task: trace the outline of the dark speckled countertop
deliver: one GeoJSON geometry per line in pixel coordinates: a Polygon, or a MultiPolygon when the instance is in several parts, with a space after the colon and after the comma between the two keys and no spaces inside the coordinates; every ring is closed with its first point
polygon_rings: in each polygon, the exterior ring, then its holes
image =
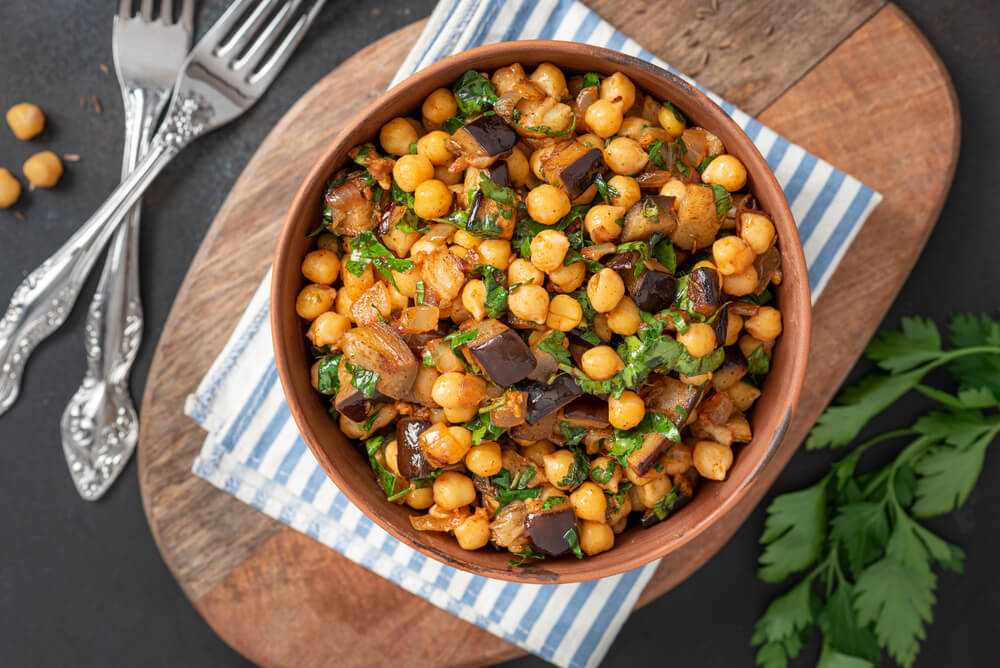
{"type": "MultiPolygon", "coordinates": [[[[59,443],[58,418],[83,372],[81,302],[66,325],[39,348],[29,367],[20,400],[0,423],[0,666],[183,666],[187,668],[248,665],[205,625],[173,580],[157,552],[143,515],[133,462],[103,501],[93,505],[79,499],[66,472],[59,443]]],[[[111,16],[118,3],[107,0],[0,0],[0,108],[25,100],[40,104],[50,120],[44,135],[27,145],[0,129],[0,165],[14,170],[39,147],[80,155],[56,189],[26,194],[18,205],[26,221],[0,209],[0,295],[5,303],[17,282],[69,236],[118,181],[123,117],[117,83],[100,65],[111,66],[111,16]],[[102,113],[95,112],[93,98],[100,99],[102,113]]],[[[964,140],[954,185],[934,234],[885,322],[894,326],[903,314],[926,314],[941,322],[952,311],[995,311],[1000,305],[1000,232],[992,196],[1000,189],[1000,125],[996,120],[1000,102],[1000,4],[994,0],[896,0],[934,44],[954,80],[961,107],[964,140]]],[[[262,101],[240,120],[198,141],[169,166],[145,197],[142,252],[146,337],[131,381],[135,397],[141,398],[154,347],[183,276],[220,203],[274,122],[318,79],[363,46],[429,13],[434,0],[345,2],[333,0],[328,5],[298,54],[262,101]]],[[[778,588],[759,583],[754,573],[763,518],[763,504],[719,554],[685,583],[629,619],[605,665],[743,666],[752,664],[751,626],[778,588]]],[[[979,486],[961,511],[933,523],[942,535],[966,549],[966,573],[941,575],[938,602],[917,666],[996,666],[994,643],[1000,616],[1000,583],[995,566],[1000,540],[993,521],[1000,502],[1000,455],[990,454],[979,486]]],[[[792,461],[771,494],[798,488],[822,475],[832,455],[801,452],[792,461]]],[[[885,426],[902,424],[924,406],[899,406],[880,422],[885,426]]],[[[224,0],[201,0],[201,29],[222,11],[224,0]]],[[[531,656],[508,664],[521,667],[547,665],[531,656]]],[[[804,661],[814,663],[818,647],[814,639],[804,661]]]]}

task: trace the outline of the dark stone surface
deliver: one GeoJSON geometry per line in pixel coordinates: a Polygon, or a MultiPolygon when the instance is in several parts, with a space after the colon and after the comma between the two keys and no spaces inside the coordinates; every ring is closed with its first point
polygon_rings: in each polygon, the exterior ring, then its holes
{"type": "MultiPolygon", "coordinates": [[[[58,417],[83,373],[81,304],[64,327],[39,348],[29,367],[20,401],[0,422],[0,609],[0,666],[236,666],[248,663],[220,641],[189,604],[160,559],[143,516],[133,463],[104,500],[94,505],[80,501],[65,470],[58,435],[58,417]]],[[[66,238],[116,184],[121,146],[121,108],[116,81],[98,67],[111,64],[110,27],[114,3],[97,0],[3,0],[0,6],[0,107],[28,99],[44,107],[50,122],[44,134],[27,145],[0,129],[0,164],[16,172],[30,154],[43,148],[82,155],[56,189],[27,194],[17,206],[27,221],[0,210],[0,294],[5,302],[16,283],[66,238]],[[103,113],[80,108],[80,97],[101,99],[103,113]]],[[[145,200],[142,242],[146,337],[133,378],[134,395],[140,400],[152,354],[174,295],[210,221],[241,170],[273,124],[317,79],[368,43],[429,13],[433,0],[414,2],[330,3],[300,51],[268,95],[249,114],[186,150],[151,188],[145,200]]],[[[964,143],[954,187],[932,239],[885,323],[893,326],[903,314],[929,314],[941,323],[953,311],[995,311],[1000,268],[995,258],[997,231],[991,196],[999,182],[994,162],[1000,146],[996,122],[1000,8],[994,1],[897,0],[936,47],[954,79],[962,109],[964,143]]],[[[760,508],[716,557],[685,583],[629,620],[611,651],[606,665],[671,662],[681,665],[750,665],[753,655],[749,643],[753,622],[781,587],[760,584],[754,572],[764,511],[760,508]]],[[[1000,545],[989,518],[1000,501],[1000,488],[987,482],[1000,472],[1000,461],[988,457],[982,482],[961,511],[933,523],[943,536],[963,546],[968,556],[965,575],[942,574],[932,624],[917,665],[990,665],[1000,605],[1000,590],[992,561],[1000,545]]],[[[771,494],[797,489],[823,475],[831,455],[801,452],[794,458],[771,494]]],[[[882,416],[873,429],[889,428],[912,419],[924,406],[916,401],[882,416]]],[[[202,27],[227,3],[203,0],[202,27]]],[[[508,663],[511,668],[546,665],[535,658],[508,663]]],[[[815,637],[804,662],[815,662],[815,637]]]]}

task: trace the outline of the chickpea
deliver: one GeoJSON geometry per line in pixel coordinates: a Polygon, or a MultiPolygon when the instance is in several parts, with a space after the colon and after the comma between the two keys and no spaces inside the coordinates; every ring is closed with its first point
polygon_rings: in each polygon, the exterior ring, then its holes
{"type": "Polygon", "coordinates": [[[460,547],[466,550],[476,550],[488,544],[491,535],[490,528],[490,522],[485,509],[480,508],[466,519],[454,529],[454,535],[460,547]]]}
{"type": "Polygon", "coordinates": [[[337,347],[342,336],[350,327],[350,320],[342,315],[332,311],[326,311],[314,319],[306,335],[316,347],[328,346],[337,347]]]}
{"type": "Polygon", "coordinates": [[[748,268],[752,267],[755,257],[754,252],[744,240],[736,236],[728,236],[717,239],[713,244],[712,249],[713,259],[719,273],[725,276],[744,273],[748,268]]]}
{"type": "Polygon", "coordinates": [[[466,451],[471,448],[472,435],[471,431],[463,426],[457,425],[448,427],[449,432],[466,451]]]}
{"type": "Polygon", "coordinates": [[[624,368],[624,364],[613,348],[606,345],[600,345],[586,350],[581,357],[581,369],[593,380],[606,380],[611,378],[624,368]]]}
{"type": "Polygon", "coordinates": [[[549,127],[552,131],[560,132],[568,129],[572,123],[574,118],[574,113],[572,107],[564,103],[558,103],[543,114],[541,121],[543,125],[549,127]]]}
{"type": "Polygon", "coordinates": [[[712,327],[705,323],[692,323],[686,332],[677,334],[677,340],[684,345],[687,351],[692,357],[700,358],[712,352],[716,346],[716,338],[715,333],[712,327]]]}
{"type": "Polygon", "coordinates": [[[581,260],[568,265],[564,265],[548,273],[553,286],[557,292],[566,293],[572,292],[579,288],[583,283],[586,277],[586,266],[581,260]]]}
{"type": "Polygon", "coordinates": [[[23,163],[22,170],[32,187],[48,188],[55,186],[64,172],[60,158],[53,151],[41,151],[31,156],[23,163]]]}
{"type": "Polygon", "coordinates": [[[606,183],[617,192],[618,196],[612,196],[611,204],[626,210],[640,200],[641,194],[640,188],[635,178],[623,175],[615,175],[606,183]]]}
{"type": "Polygon", "coordinates": [[[611,526],[605,523],[585,520],[581,523],[579,540],[581,549],[587,556],[592,556],[611,549],[614,547],[615,534],[611,526]]]}
{"type": "Polygon", "coordinates": [[[453,436],[446,425],[442,422],[437,422],[419,435],[419,445],[423,453],[432,464],[439,466],[455,464],[461,461],[465,456],[468,449],[453,436]]]}
{"type": "Polygon", "coordinates": [[[506,159],[509,177],[512,186],[517,187],[525,186],[531,175],[531,169],[527,158],[519,147],[515,145],[510,154],[506,159]]]}
{"type": "Polygon", "coordinates": [[[446,420],[454,425],[464,424],[475,418],[478,412],[478,406],[474,404],[473,405],[442,409],[446,420]]]}
{"type": "Polygon", "coordinates": [[[551,299],[546,325],[553,330],[567,332],[578,326],[582,320],[582,308],[579,302],[571,296],[564,294],[559,294],[551,299]]]}
{"type": "Polygon", "coordinates": [[[588,134],[579,135],[575,140],[590,148],[603,148],[604,144],[604,140],[593,133],[586,133],[588,134]]]}
{"type": "Polygon", "coordinates": [[[770,219],[763,215],[755,213],[745,213],[740,216],[739,236],[747,243],[754,253],[760,255],[769,249],[776,239],[776,234],[774,226],[770,219]]]}
{"type": "Polygon", "coordinates": [[[569,497],[575,514],[578,518],[599,522],[604,522],[607,508],[607,502],[602,488],[593,482],[588,481],[581,484],[569,497]]]}
{"type": "Polygon", "coordinates": [[[4,168],[0,168],[0,208],[8,208],[14,204],[19,198],[22,188],[20,182],[12,175],[10,171],[4,168]]]}
{"type": "Polygon", "coordinates": [[[724,292],[733,296],[741,296],[748,295],[756,290],[758,279],[758,275],[755,267],[752,265],[743,272],[725,276],[721,276],[724,292]]]}
{"type": "Polygon", "coordinates": [[[452,194],[447,185],[436,179],[431,178],[420,183],[416,188],[414,195],[414,210],[418,217],[425,219],[431,219],[447,215],[451,208],[452,200],[452,194]]]}
{"type": "Polygon", "coordinates": [[[502,239],[488,239],[481,242],[477,247],[477,252],[482,264],[486,264],[501,270],[506,270],[509,264],[511,255],[511,249],[509,241],[502,239]]]}
{"type": "Polygon", "coordinates": [[[623,218],[626,211],[623,207],[602,204],[591,207],[585,215],[584,226],[590,238],[596,243],[611,242],[616,241],[621,235],[623,218]]]}
{"type": "Polygon", "coordinates": [[[545,274],[528,260],[521,258],[515,258],[509,265],[507,271],[508,285],[523,284],[543,285],[545,274]]]}
{"type": "Polygon", "coordinates": [[[536,465],[540,470],[544,470],[544,456],[548,455],[556,451],[555,445],[549,441],[543,440],[526,445],[521,448],[521,454],[536,465]]]}
{"type": "Polygon", "coordinates": [[[447,147],[448,133],[441,130],[435,130],[422,136],[417,142],[417,154],[426,156],[435,167],[446,165],[452,161],[454,157],[447,147]]]}
{"type": "Polygon", "coordinates": [[[454,172],[449,171],[450,162],[448,165],[439,165],[435,166],[434,177],[435,178],[450,186],[454,186],[461,183],[463,177],[461,172],[454,172]]]}
{"type": "Polygon", "coordinates": [[[546,272],[553,271],[559,267],[563,266],[563,262],[570,245],[567,235],[561,231],[551,230],[540,231],[530,242],[531,262],[538,269],[546,272]]]}
{"type": "Polygon", "coordinates": [[[471,504],[475,501],[476,491],[471,479],[466,476],[454,471],[446,471],[436,478],[433,484],[433,493],[434,503],[441,509],[447,511],[471,504]]]}
{"type": "Polygon", "coordinates": [[[444,408],[456,408],[478,404],[486,396],[486,383],[480,376],[458,372],[448,372],[442,374],[435,380],[432,391],[432,398],[436,403],[444,408]]]}
{"type": "Polygon", "coordinates": [[[739,338],[737,344],[745,358],[749,358],[754,351],[762,346],[763,342],[750,334],[747,334],[739,338]]]}
{"type": "Polygon", "coordinates": [[[479,445],[471,447],[465,458],[466,466],[473,475],[488,477],[499,473],[502,467],[502,458],[500,446],[496,442],[488,441],[479,445]]]}
{"type": "Polygon", "coordinates": [[[685,121],[678,117],[679,114],[675,112],[673,108],[667,106],[666,101],[658,111],[657,118],[662,128],[673,138],[680,137],[686,127],[685,121]]]}
{"type": "Polygon", "coordinates": [[[406,192],[414,192],[420,184],[434,178],[434,167],[430,160],[424,155],[404,154],[396,161],[392,171],[393,177],[399,187],[406,192]]]}
{"type": "Polygon", "coordinates": [[[301,266],[301,270],[306,279],[313,283],[329,285],[335,281],[340,271],[340,260],[336,253],[329,250],[315,250],[306,255],[301,266]]]}
{"type": "Polygon", "coordinates": [[[555,487],[562,490],[569,489],[569,485],[563,483],[569,476],[570,470],[575,461],[575,455],[571,450],[563,448],[542,456],[544,471],[547,480],[555,487]]]}
{"type": "Polygon", "coordinates": [[[513,315],[523,320],[538,324],[544,324],[548,315],[549,305],[549,294],[543,286],[530,284],[519,287],[508,296],[508,308],[513,315]]]}
{"type": "Polygon", "coordinates": [[[337,292],[334,288],[324,285],[311,284],[304,287],[299,293],[296,300],[296,313],[305,320],[313,320],[322,314],[330,310],[334,303],[337,292]]]}
{"type": "Polygon", "coordinates": [[[625,390],[620,397],[616,398],[612,395],[608,397],[608,411],[610,424],[617,429],[626,430],[631,429],[639,424],[645,416],[646,412],[645,404],[638,394],[630,390],[625,390]]]}
{"type": "Polygon", "coordinates": [[[737,314],[730,311],[727,315],[727,327],[725,339],[725,345],[729,346],[733,345],[737,342],[744,323],[743,318],[737,314]]]}
{"type": "Polygon", "coordinates": [[[494,72],[491,81],[498,95],[500,95],[514,88],[518,83],[527,78],[525,71],[520,63],[513,63],[494,72]]]}
{"type": "Polygon", "coordinates": [[[625,296],[619,302],[607,315],[607,322],[609,327],[613,333],[624,336],[636,334],[641,324],[641,319],[638,308],[633,299],[629,296],[625,296]]]}
{"type": "Polygon", "coordinates": [[[446,88],[438,88],[430,93],[423,103],[421,108],[422,116],[426,123],[435,126],[439,126],[452,117],[456,116],[458,112],[458,106],[452,91],[446,88]]]}
{"type": "Polygon", "coordinates": [[[725,479],[728,471],[733,462],[733,454],[731,448],[714,441],[703,440],[697,442],[694,447],[692,457],[693,464],[701,476],[707,479],[721,481],[725,479]]]}
{"type": "Polygon", "coordinates": [[[464,230],[457,230],[454,234],[453,241],[454,243],[467,249],[471,249],[482,243],[482,239],[464,230]]]}
{"type": "Polygon", "coordinates": [[[484,282],[478,279],[473,279],[468,281],[462,289],[461,298],[463,306],[471,313],[474,319],[481,320],[486,316],[485,300],[487,292],[484,282]]]}
{"type": "Polygon", "coordinates": [[[644,129],[650,126],[650,122],[641,117],[631,116],[623,119],[623,122],[617,134],[634,139],[639,140],[641,134],[644,129]]]}
{"type": "Polygon", "coordinates": [[[408,494],[404,497],[405,503],[410,507],[419,510],[425,510],[431,507],[434,503],[433,496],[433,491],[432,487],[425,487],[423,488],[415,488],[408,494]]]}
{"type": "Polygon", "coordinates": [[[607,313],[613,310],[625,295],[625,285],[620,275],[614,269],[606,268],[592,276],[588,282],[586,291],[592,305],[598,313],[607,313]]]}
{"type": "Polygon", "coordinates": [[[663,465],[664,473],[669,476],[681,475],[687,471],[692,465],[692,455],[693,449],[691,445],[687,443],[681,442],[675,444],[661,461],[663,465]]]}
{"type": "Polygon", "coordinates": [[[723,154],[713,159],[702,172],[701,178],[704,183],[720,185],[728,191],[733,192],[740,190],[746,185],[747,177],[747,170],[739,159],[729,154],[723,154]]]}
{"type": "Polygon", "coordinates": [[[772,341],[778,337],[782,331],[782,326],[781,313],[778,309],[768,306],[763,306],[758,309],[757,313],[746,320],[745,325],[747,332],[757,339],[764,341],[772,341]]]}
{"type": "Polygon", "coordinates": [[[6,112],[6,120],[14,135],[21,140],[29,140],[43,131],[45,123],[45,116],[41,109],[36,105],[27,102],[14,105],[6,112]]]}
{"type": "Polygon", "coordinates": [[[620,72],[616,72],[601,81],[600,86],[600,96],[601,100],[606,100],[612,103],[623,113],[631,108],[635,102],[636,96],[636,88],[633,82],[624,74],[620,72]]]}
{"type": "Polygon", "coordinates": [[[530,190],[526,197],[525,202],[528,214],[534,220],[545,225],[553,225],[570,212],[571,206],[569,198],[564,191],[550,184],[542,184],[530,190]]]}
{"type": "Polygon", "coordinates": [[[385,464],[395,475],[399,476],[400,474],[398,467],[398,446],[397,442],[394,438],[384,446],[383,453],[385,464]]]}
{"type": "Polygon", "coordinates": [[[546,62],[538,65],[535,71],[530,75],[529,79],[543,89],[548,96],[559,100],[567,98],[569,94],[565,76],[559,68],[551,63],[546,62]]]}
{"type": "Polygon", "coordinates": [[[371,265],[366,266],[359,277],[347,269],[347,262],[341,264],[341,270],[340,275],[343,286],[341,291],[346,291],[350,296],[352,300],[356,300],[375,283],[374,274],[371,265]]]}
{"type": "Polygon", "coordinates": [[[645,167],[649,159],[648,155],[636,140],[625,137],[614,137],[604,150],[605,163],[617,174],[629,175],[637,173],[645,167]]]}
{"type": "Polygon", "coordinates": [[[384,151],[389,154],[400,156],[408,154],[410,145],[418,140],[419,135],[413,125],[405,118],[398,117],[391,120],[380,128],[379,141],[384,151]]]}
{"type": "Polygon", "coordinates": [[[605,139],[616,134],[622,125],[623,119],[622,110],[615,104],[608,100],[597,100],[588,107],[584,115],[585,123],[599,138],[605,139]]]}
{"type": "Polygon", "coordinates": [[[687,191],[687,186],[678,179],[672,178],[660,188],[659,194],[661,195],[674,197],[674,210],[678,212],[681,202],[685,199],[687,191]]]}

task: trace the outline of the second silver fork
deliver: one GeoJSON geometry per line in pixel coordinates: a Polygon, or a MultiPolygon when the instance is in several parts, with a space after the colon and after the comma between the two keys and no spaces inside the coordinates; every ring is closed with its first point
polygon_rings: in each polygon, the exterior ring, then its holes
{"type": "MultiPolygon", "coordinates": [[[[85,500],[100,499],[118,477],[134,451],[138,437],[138,416],[129,391],[129,376],[142,338],[143,318],[139,285],[139,228],[141,203],[135,204],[113,237],[96,292],[88,308],[84,335],[87,369],[81,385],[65,408],[60,425],[63,448],[74,484],[85,500]]],[[[158,19],[153,20],[153,0],[142,0],[138,13],[133,13],[132,0],[122,0],[113,27],[114,61],[125,110],[125,132],[122,177],[126,177],[146,150],[192,42],[194,0],[182,0],[178,21],[174,21],[173,0],[161,0],[158,19]]]]}

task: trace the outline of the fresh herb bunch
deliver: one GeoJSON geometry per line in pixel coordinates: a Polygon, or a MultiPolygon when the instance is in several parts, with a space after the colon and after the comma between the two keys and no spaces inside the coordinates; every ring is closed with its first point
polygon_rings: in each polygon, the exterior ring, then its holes
{"type": "Polygon", "coordinates": [[[886,432],[855,447],[812,487],[776,497],[767,510],[759,577],[768,582],[781,582],[793,573],[806,572],[793,588],[772,602],[756,624],[752,643],[759,647],[756,663],[767,668],[780,668],[797,655],[816,625],[823,637],[819,666],[859,668],[881,663],[883,649],[903,667],[914,664],[935,601],[936,577],[933,566],[961,572],[965,553],[927,529],[919,520],[952,512],[965,502],[980,476],[987,448],[1000,433],[1000,320],[956,314],[949,323],[951,348],[944,350],[938,329],[929,319],[903,318],[901,330],[882,332],[867,346],[866,355],[881,369],[842,391],[835,406],[827,408],[806,440],[808,449],[842,446],[853,441],[870,419],[911,391],[919,392],[939,404],[909,427],[886,432]],[[858,461],[870,448],[889,443],[906,443],[884,468],[858,474],[858,461]],[[921,383],[930,371],[946,365],[958,386],[954,395],[921,383]]]}

